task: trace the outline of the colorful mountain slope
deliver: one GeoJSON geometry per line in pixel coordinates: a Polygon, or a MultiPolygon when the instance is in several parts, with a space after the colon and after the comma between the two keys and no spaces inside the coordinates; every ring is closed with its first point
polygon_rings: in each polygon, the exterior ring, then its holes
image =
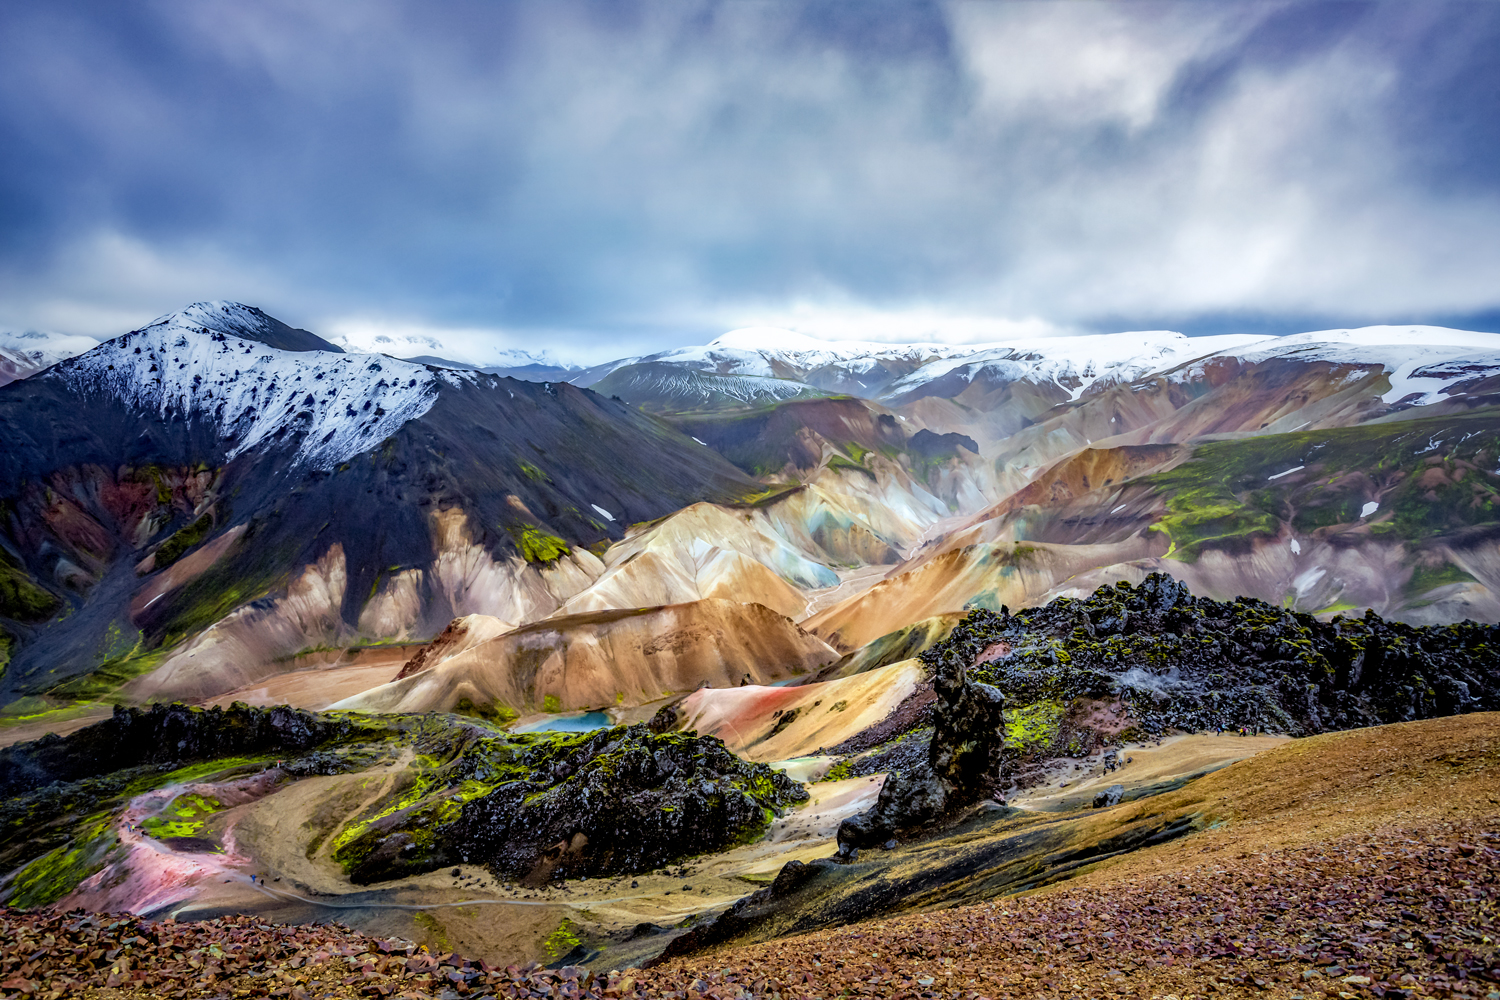
{"type": "Polygon", "coordinates": [[[702,686],[731,687],[744,683],[765,684],[815,670],[837,659],[836,653],[790,620],[761,605],[721,599],[708,599],[691,603],[639,609],[600,611],[553,618],[499,633],[469,647],[440,643],[394,681],[335,704],[332,708],[384,713],[450,711],[462,705],[509,715],[637,706],[702,686]]]}
{"type": "Polygon", "coordinates": [[[46,694],[62,699],[92,696],[181,652],[195,661],[192,682],[164,688],[204,696],[303,648],[367,638],[437,634],[455,615],[479,612],[521,622],[549,614],[603,570],[588,548],[605,546],[631,522],[654,519],[695,501],[745,499],[757,486],[716,454],[638,410],[565,384],[539,384],[409,365],[385,357],[327,352],[252,309],[217,304],[193,307],[0,391],[0,421],[9,442],[0,488],[5,508],[1,629],[12,637],[11,662],[0,682],[0,701],[46,694]],[[242,671],[218,685],[210,660],[242,671]],[[293,352],[266,345],[260,337],[300,348],[293,352]],[[177,644],[196,636],[197,648],[185,651],[177,644]]]}

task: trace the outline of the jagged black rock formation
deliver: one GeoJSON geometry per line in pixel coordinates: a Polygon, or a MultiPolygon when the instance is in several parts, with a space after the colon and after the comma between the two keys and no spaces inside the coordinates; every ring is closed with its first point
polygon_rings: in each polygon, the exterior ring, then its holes
{"type": "Polygon", "coordinates": [[[782,773],[737,757],[717,738],[681,733],[653,733],[646,724],[565,737],[559,734],[524,734],[429,742],[418,747],[421,758],[434,762],[409,786],[391,793],[396,806],[351,834],[334,853],[355,883],[387,880],[465,862],[485,864],[499,876],[537,882],[550,878],[638,873],[687,856],[715,850],[759,835],[780,808],[808,797],[802,786],[782,773]]]}
{"type": "Polygon", "coordinates": [[[1085,599],[1059,598],[1042,607],[1011,614],[974,610],[946,640],[921,655],[929,665],[952,649],[971,662],[984,658],[973,674],[1004,691],[1015,705],[1049,700],[1064,705],[1081,696],[1124,698],[1140,732],[1151,735],[1169,730],[1266,729],[1299,735],[1500,708],[1500,626],[1472,622],[1420,627],[1385,620],[1370,610],[1361,618],[1334,617],[1330,622],[1243,596],[1227,602],[1193,596],[1181,582],[1156,572],[1136,587],[1124,582],[1102,587],[1085,599]]]}
{"type": "Polygon", "coordinates": [[[54,783],[68,783],[144,765],[174,763],[275,752],[291,755],[355,733],[356,727],[348,721],[287,707],[254,708],[238,702],[228,708],[199,709],[176,703],[151,705],[148,709],[116,707],[111,718],[87,727],[63,738],[52,733],[38,740],[0,749],[0,799],[8,799],[54,783]]]}
{"type": "Polygon", "coordinates": [[[874,807],[842,822],[837,833],[841,855],[849,856],[853,851],[885,843],[896,834],[927,827],[992,793],[998,784],[1004,739],[1004,696],[999,689],[967,676],[972,657],[962,644],[949,643],[935,657],[933,732],[926,759],[917,766],[889,774],[874,807]]]}

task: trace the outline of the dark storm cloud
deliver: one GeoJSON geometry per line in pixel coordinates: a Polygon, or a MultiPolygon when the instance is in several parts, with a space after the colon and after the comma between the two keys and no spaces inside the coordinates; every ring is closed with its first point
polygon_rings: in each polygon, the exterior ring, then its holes
{"type": "Polygon", "coordinates": [[[7,3],[0,13],[0,325],[113,332],[199,297],[245,298],[307,325],[507,331],[511,346],[531,346],[564,330],[587,354],[707,336],[742,322],[782,322],[837,335],[978,337],[1012,330],[1145,325],[1214,328],[1492,316],[1500,303],[1500,128],[1500,7],[1489,4],[722,3],[101,3],[7,3]]]}

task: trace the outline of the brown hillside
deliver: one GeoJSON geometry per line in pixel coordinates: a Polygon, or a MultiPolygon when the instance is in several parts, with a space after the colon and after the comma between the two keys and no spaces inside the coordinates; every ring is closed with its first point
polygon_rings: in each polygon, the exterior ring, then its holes
{"type": "Polygon", "coordinates": [[[590,612],[545,620],[497,635],[473,645],[457,644],[446,654],[424,657],[417,672],[335,704],[334,708],[381,712],[449,711],[466,700],[476,706],[501,706],[518,712],[557,711],[638,705],[699,686],[730,687],[744,682],[764,684],[816,669],[838,658],[831,648],[781,615],[761,605],[714,599],[660,607],[590,612]]]}

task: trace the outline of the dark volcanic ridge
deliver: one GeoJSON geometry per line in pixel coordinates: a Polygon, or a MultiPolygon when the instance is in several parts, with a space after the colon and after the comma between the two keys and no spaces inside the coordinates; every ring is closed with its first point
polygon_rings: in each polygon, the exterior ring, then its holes
{"type": "MultiPolygon", "coordinates": [[[[1082,599],[1059,598],[1042,607],[1015,612],[972,609],[947,637],[917,654],[936,676],[966,663],[968,676],[1003,693],[1006,705],[1005,783],[1025,788],[1045,776],[1048,761],[1106,753],[1124,743],[1179,732],[1229,731],[1270,732],[1296,736],[1500,708],[1500,626],[1470,622],[1419,627],[1383,619],[1372,611],[1360,618],[1323,620],[1248,597],[1224,602],[1192,595],[1181,582],[1157,572],[1135,587],[1122,581],[1082,599]]],[[[925,684],[887,719],[830,751],[843,757],[830,774],[847,777],[927,767],[932,728],[943,707],[925,684]]]]}
{"type": "Polygon", "coordinates": [[[1085,697],[1125,700],[1139,734],[1157,735],[1168,730],[1266,729],[1294,736],[1500,708],[1500,626],[1472,622],[1420,627],[1385,620],[1371,611],[1361,618],[1324,620],[1247,597],[1225,602],[1193,596],[1184,584],[1157,572],[1135,587],[1124,581],[1100,588],[1085,599],[1059,598],[1041,608],[998,614],[976,609],[945,641],[920,654],[931,665],[953,649],[977,667],[975,674],[1024,702],[1085,697]]]}
{"type": "Polygon", "coordinates": [[[717,738],[680,733],[653,733],[644,724],[577,734],[543,732],[512,734],[460,716],[360,716],[245,707],[195,709],[176,704],[117,710],[112,718],[66,737],[52,736],[0,750],[0,872],[0,900],[15,905],[49,905],[119,858],[118,813],[133,799],[156,788],[180,788],[143,827],[204,841],[196,847],[216,849],[203,820],[222,806],[187,786],[254,778],[263,796],[308,776],[346,774],[382,765],[397,769],[396,779],[352,814],[333,819],[333,858],[357,885],[389,880],[461,863],[485,864],[501,876],[538,884],[550,878],[639,873],[758,836],[784,807],[807,798],[804,788],[781,773],[736,757],[717,738]]]}

